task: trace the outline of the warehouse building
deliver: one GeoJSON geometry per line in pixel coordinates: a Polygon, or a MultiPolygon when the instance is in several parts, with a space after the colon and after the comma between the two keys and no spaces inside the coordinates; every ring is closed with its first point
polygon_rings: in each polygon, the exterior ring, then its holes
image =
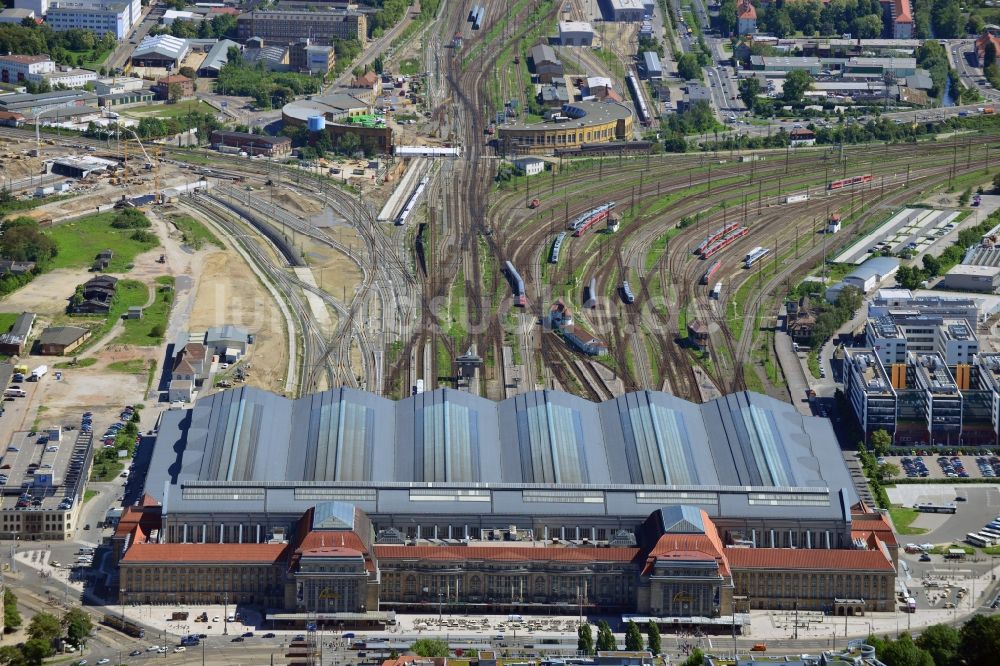
{"type": "Polygon", "coordinates": [[[132,54],[131,59],[133,67],[140,67],[163,68],[169,70],[177,68],[183,60],[190,48],[188,41],[166,34],[145,37],[132,54]]]}
{"type": "Polygon", "coordinates": [[[284,10],[255,10],[240,15],[237,23],[238,39],[243,42],[254,37],[261,38],[267,44],[289,45],[297,42],[307,36],[317,44],[330,45],[333,39],[354,39],[364,44],[367,39],[367,18],[365,14],[354,10],[326,11],[316,11],[288,9],[284,10]]]}
{"type": "Polygon", "coordinates": [[[653,0],[603,0],[603,5],[604,13],[608,20],[624,22],[640,22],[653,13],[653,0]]]}
{"type": "Polygon", "coordinates": [[[564,66],[555,53],[554,49],[550,46],[546,44],[540,44],[530,48],[529,55],[534,73],[539,83],[550,83],[554,78],[563,76],[564,72],[564,66]]]}
{"type": "Polygon", "coordinates": [[[27,340],[30,336],[36,315],[33,313],[25,312],[18,316],[9,331],[0,334],[0,353],[9,356],[19,356],[24,353],[27,340]]]}
{"type": "Polygon", "coordinates": [[[27,117],[32,117],[43,112],[47,113],[47,120],[58,119],[58,114],[49,114],[49,112],[65,108],[67,116],[75,111],[85,110],[89,107],[96,112],[97,96],[89,91],[79,90],[58,90],[45,93],[4,95],[0,96],[0,111],[19,113],[27,117]]]}
{"type": "Polygon", "coordinates": [[[559,43],[563,46],[592,46],[594,37],[594,31],[591,23],[580,21],[560,21],[558,25],[559,35],[559,43]]]}
{"type": "Polygon", "coordinates": [[[291,154],[291,141],[290,137],[280,136],[275,137],[250,133],[219,130],[213,130],[210,139],[213,148],[218,149],[227,147],[246,152],[251,155],[263,155],[271,157],[291,154]]]}
{"type": "Polygon", "coordinates": [[[1000,285],[1000,266],[959,264],[955,266],[946,273],[943,282],[943,288],[953,290],[967,292],[972,291],[977,292],[996,293],[1000,285]]]}
{"type": "Polygon", "coordinates": [[[498,126],[498,137],[509,153],[552,153],[555,149],[577,148],[585,143],[599,143],[631,139],[633,128],[633,111],[623,104],[610,102],[583,101],[564,105],[561,112],[556,112],[546,121],[528,124],[517,122],[498,126]]]}
{"type": "Polygon", "coordinates": [[[818,75],[822,69],[819,58],[813,57],[779,56],[769,56],[751,55],[751,69],[756,71],[771,72],[786,72],[798,70],[806,71],[814,75],[818,75]]]}
{"type": "Polygon", "coordinates": [[[642,73],[645,78],[651,81],[657,81],[663,79],[663,71],[660,59],[656,52],[649,51],[642,52],[642,73]]]}
{"type": "Polygon", "coordinates": [[[217,77],[221,69],[228,61],[228,52],[231,47],[235,47],[239,49],[239,44],[231,40],[225,39],[221,39],[212,47],[202,62],[199,66],[197,73],[199,77],[217,77]]]}
{"type": "Polygon", "coordinates": [[[90,330],[85,328],[72,326],[63,326],[61,327],[50,327],[43,330],[37,341],[38,353],[42,355],[64,355],[70,353],[84,344],[91,334],[90,330]]]}

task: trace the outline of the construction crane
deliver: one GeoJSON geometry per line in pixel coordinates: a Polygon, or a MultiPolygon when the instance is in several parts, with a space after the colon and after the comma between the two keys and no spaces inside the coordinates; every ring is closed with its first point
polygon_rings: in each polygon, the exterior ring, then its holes
{"type": "MultiPolygon", "coordinates": [[[[142,143],[135,131],[130,128],[124,128],[127,132],[131,133],[137,142],[146,160],[144,167],[147,171],[153,169],[154,164],[142,143]]],[[[125,167],[127,170],[127,142],[126,140],[125,159],[125,167]]]]}

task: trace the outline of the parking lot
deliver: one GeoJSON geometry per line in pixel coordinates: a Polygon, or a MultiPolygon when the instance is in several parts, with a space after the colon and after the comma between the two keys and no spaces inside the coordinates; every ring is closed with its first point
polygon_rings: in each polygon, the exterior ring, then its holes
{"type": "Polygon", "coordinates": [[[950,456],[938,455],[888,456],[878,461],[894,464],[900,468],[900,476],[915,478],[945,479],[954,478],[995,478],[1000,476],[1000,457],[986,449],[980,456],[950,456]]]}
{"type": "Polygon", "coordinates": [[[874,231],[855,243],[840,255],[834,259],[834,263],[845,263],[860,264],[869,258],[873,253],[887,250],[894,254],[906,249],[916,253],[922,253],[934,243],[956,231],[959,225],[956,220],[960,212],[951,210],[916,209],[907,208],[900,211],[889,220],[874,231]]]}

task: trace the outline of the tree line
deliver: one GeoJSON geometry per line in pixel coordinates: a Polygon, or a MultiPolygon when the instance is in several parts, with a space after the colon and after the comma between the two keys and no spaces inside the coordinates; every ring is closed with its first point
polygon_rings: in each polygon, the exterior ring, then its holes
{"type": "Polygon", "coordinates": [[[37,55],[48,54],[56,63],[73,66],[82,66],[87,58],[80,52],[89,52],[92,57],[112,49],[116,46],[117,42],[113,34],[98,35],[89,30],[77,29],[55,32],[46,24],[39,25],[30,20],[25,24],[0,24],[0,53],[10,53],[20,55],[37,55]]]}
{"type": "MultiPolygon", "coordinates": [[[[57,643],[64,640],[76,648],[84,646],[88,637],[93,629],[93,623],[89,614],[80,608],[72,608],[63,614],[61,618],[49,613],[41,612],[34,615],[26,627],[27,640],[16,645],[8,645],[0,646],[0,664],[7,666],[40,666],[46,658],[55,655],[57,643]]],[[[12,633],[21,627],[22,619],[17,607],[17,598],[12,589],[8,588],[4,591],[3,601],[4,605],[5,633],[12,633]]]]}

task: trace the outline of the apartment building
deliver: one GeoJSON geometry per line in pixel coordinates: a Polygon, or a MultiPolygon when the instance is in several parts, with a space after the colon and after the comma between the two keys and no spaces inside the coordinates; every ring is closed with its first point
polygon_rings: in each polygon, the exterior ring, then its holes
{"type": "Polygon", "coordinates": [[[275,11],[256,10],[239,15],[238,20],[238,39],[243,42],[255,36],[263,39],[266,44],[290,45],[307,37],[313,44],[330,45],[333,39],[355,39],[364,43],[367,37],[367,19],[364,13],[351,10],[336,11],[281,10],[275,11]]]}

